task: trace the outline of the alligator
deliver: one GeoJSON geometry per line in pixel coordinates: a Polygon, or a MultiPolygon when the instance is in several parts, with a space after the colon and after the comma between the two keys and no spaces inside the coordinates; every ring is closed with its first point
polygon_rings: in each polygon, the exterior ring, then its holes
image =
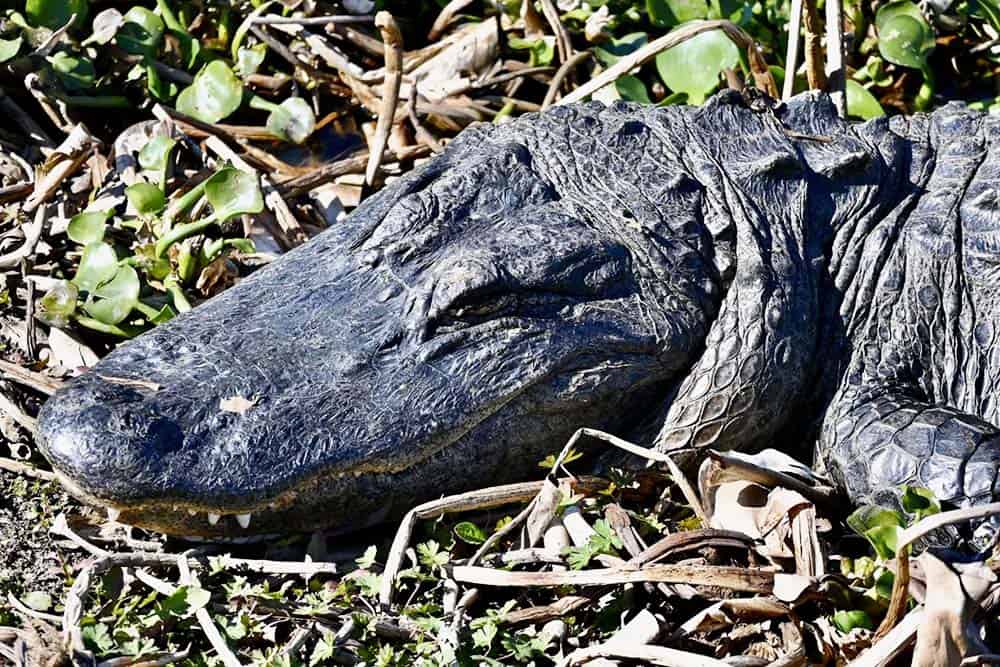
{"type": "Polygon", "coordinates": [[[537,463],[583,425],[609,430],[691,462],[708,449],[749,451],[777,444],[812,458],[855,503],[891,503],[902,484],[922,485],[950,504],[983,503],[997,496],[1000,430],[1000,120],[952,103],[928,114],[847,123],[823,94],[807,93],[779,105],[750,104],[748,97],[728,90],[699,107],[590,103],[560,106],[507,123],[468,127],[441,154],[373,196],[347,218],[219,296],[122,346],[49,399],[39,415],[40,445],[61,481],[78,497],[116,512],[122,522],[172,534],[224,537],[368,526],[439,495],[541,475],[537,463]]]}

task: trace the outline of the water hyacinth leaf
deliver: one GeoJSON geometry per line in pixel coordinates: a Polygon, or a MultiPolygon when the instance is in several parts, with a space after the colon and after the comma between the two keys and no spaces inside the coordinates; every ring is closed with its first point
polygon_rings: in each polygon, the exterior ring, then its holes
{"type": "Polygon", "coordinates": [[[112,325],[122,322],[135,307],[139,300],[140,280],[135,270],[130,265],[119,266],[111,280],[103,283],[91,292],[91,296],[84,305],[84,309],[92,317],[102,323],[112,325]]]}
{"type": "Polygon", "coordinates": [[[123,16],[123,23],[116,37],[117,44],[128,53],[144,56],[150,58],[154,57],[162,41],[164,29],[164,24],[161,18],[151,11],[143,7],[133,7],[123,16]]]}
{"type": "Polygon", "coordinates": [[[70,320],[76,311],[79,292],[76,286],[70,282],[64,280],[59,282],[44,294],[38,302],[39,319],[51,326],[64,327],[68,325],[70,320]]]}
{"type": "Polygon", "coordinates": [[[238,109],[242,101],[243,85],[226,63],[216,60],[205,66],[195,77],[194,82],[180,93],[177,99],[177,108],[180,112],[208,123],[216,123],[229,116],[238,109]]]}
{"type": "Polygon", "coordinates": [[[669,28],[691,20],[707,18],[708,12],[708,6],[705,0],[647,0],[646,5],[648,13],[653,24],[662,28],[669,28]]]}
{"type": "Polygon", "coordinates": [[[105,233],[107,220],[112,216],[114,210],[105,210],[80,213],[73,217],[67,227],[67,234],[70,239],[79,244],[85,245],[102,241],[105,233]]]}
{"type": "Polygon", "coordinates": [[[139,151],[138,158],[140,166],[154,175],[162,189],[165,185],[172,162],[173,154],[178,142],[169,136],[158,135],[151,140],[139,151]]]}
{"type": "Polygon", "coordinates": [[[483,530],[472,522],[464,521],[455,525],[454,530],[455,534],[463,541],[467,543],[476,545],[484,543],[487,538],[487,536],[483,530]]]}
{"type": "Polygon", "coordinates": [[[23,37],[19,36],[13,39],[0,39],[0,63],[5,62],[15,57],[21,48],[23,41],[23,37]]]}
{"type": "Polygon", "coordinates": [[[631,75],[624,75],[615,82],[615,87],[622,100],[646,104],[651,103],[646,87],[642,80],[635,76],[631,75]]]}
{"type": "Polygon", "coordinates": [[[313,132],[316,124],[315,116],[311,107],[303,98],[293,97],[284,101],[277,107],[272,110],[267,121],[267,127],[270,132],[281,139],[301,145],[313,132]]]}
{"type": "Polygon", "coordinates": [[[878,46],[882,57],[895,64],[916,69],[924,69],[928,55],[935,45],[934,31],[925,19],[918,6],[909,0],[898,0],[884,5],[879,8],[876,15],[876,26],[879,37],[878,46]]]}
{"type": "Polygon", "coordinates": [[[244,214],[253,214],[261,212],[264,206],[263,199],[258,180],[256,176],[231,167],[227,167],[221,170],[208,179],[205,186],[205,194],[214,211],[214,216],[217,222],[221,223],[233,217],[244,214]]]}
{"type": "Polygon", "coordinates": [[[886,115],[884,111],[877,100],[868,89],[864,88],[860,83],[849,78],[846,83],[846,92],[847,112],[849,117],[858,118],[866,120],[886,115]]]}
{"type": "Polygon", "coordinates": [[[620,58],[629,54],[637,50],[646,44],[648,40],[648,34],[641,32],[627,34],[618,38],[613,38],[606,43],[599,46],[595,46],[593,50],[595,56],[602,65],[609,66],[615,64],[620,58]]]}
{"type": "Polygon", "coordinates": [[[861,610],[853,610],[849,611],[841,610],[835,613],[832,618],[833,622],[840,631],[844,633],[848,633],[855,628],[861,628],[870,630],[874,630],[874,623],[867,613],[861,610]]]}
{"type": "Polygon", "coordinates": [[[735,67],[739,61],[739,50],[722,31],[715,30],[700,34],[659,54],[656,58],[656,66],[662,80],[673,92],[682,92],[687,94],[689,103],[699,105],[703,103],[707,95],[718,86],[720,73],[723,69],[735,67]]]}
{"type": "Polygon", "coordinates": [[[926,488],[904,485],[902,488],[901,504],[905,512],[915,515],[916,520],[920,520],[928,516],[939,513],[941,509],[940,503],[932,491],[926,488]]]}
{"type": "Polygon", "coordinates": [[[104,45],[111,41],[116,35],[124,22],[124,18],[120,11],[114,8],[109,8],[102,11],[94,18],[92,26],[92,34],[82,44],[87,45],[93,43],[104,45]]]}
{"type": "Polygon", "coordinates": [[[868,539],[880,559],[888,559],[895,556],[898,534],[905,525],[905,517],[899,512],[895,510],[873,506],[861,506],[846,519],[850,528],[860,535],[868,539]]]}
{"type": "Polygon", "coordinates": [[[96,79],[96,71],[92,61],[86,58],[77,57],[65,52],[59,52],[47,58],[47,60],[59,79],[64,89],[70,92],[88,90],[94,86],[96,79]]]}
{"type": "Polygon", "coordinates": [[[163,191],[159,188],[149,183],[143,182],[138,182],[125,189],[126,196],[131,205],[140,216],[147,217],[155,215],[165,208],[166,202],[163,191]]]}
{"type": "Polygon", "coordinates": [[[99,285],[112,279],[117,272],[118,262],[114,249],[106,243],[101,242],[87,244],[84,248],[76,274],[73,279],[73,283],[79,288],[88,291],[94,291],[99,285]]]}
{"type": "Polygon", "coordinates": [[[72,17],[76,15],[73,27],[79,27],[84,24],[87,17],[89,6],[88,0],[26,0],[24,7],[27,19],[34,27],[44,27],[56,30],[67,24],[72,17]]]}
{"type": "Polygon", "coordinates": [[[265,44],[258,44],[250,48],[239,48],[236,61],[236,71],[242,78],[257,73],[265,58],[267,49],[265,44]]]}
{"type": "Polygon", "coordinates": [[[529,39],[510,37],[507,44],[514,50],[527,50],[529,53],[529,66],[533,67],[550,65],[554,59],[555,51],[555,39],[551,36],[547,36],[536,39],[529,39]]]}

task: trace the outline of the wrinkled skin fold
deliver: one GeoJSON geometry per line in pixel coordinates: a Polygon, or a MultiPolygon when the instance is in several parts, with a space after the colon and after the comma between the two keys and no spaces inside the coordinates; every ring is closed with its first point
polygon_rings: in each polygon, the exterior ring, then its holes
{"type": "Polygon", "coordinates": [[[772,114],[753,112],[729,92],[699,108],[584,105],[560,108],[503,125],[470,127],[434,160],[369,200],[347,220],[202,306],[122,346],[47,402],[40,417],[41,446],[62,480],[78,497],[120,511],[122,521],[179,535],[235,536],[317,528],[357,529],[444,493],[537,476],[537,463],[582,425],[606,429],[665,450],[741,449],[815,441],[817,459],[855,502],[887,502],[903,483],[926,485],[941,498],[959,504],[990,501],[997,493],[1000,347],[994,345],[1000,313],[1000,217],[996,187],[1000,166],[999,121],[952,105],[928,115],[851,125],[840,121],[824,97],[802,96],[772,114]],[[239,414],[220,406],[235,395],[252,400],[253,406],[239,414]]]}

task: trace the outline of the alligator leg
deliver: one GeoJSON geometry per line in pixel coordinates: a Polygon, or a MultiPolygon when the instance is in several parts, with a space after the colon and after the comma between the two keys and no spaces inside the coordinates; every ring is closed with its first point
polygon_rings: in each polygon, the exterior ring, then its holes
{"type": "Polygon", "coordinates": [[[1000,492],[998,469],[1000,465],[1000,429],[974,416],[952,408],[928,403],[913,392],[896,389],[863,389],[848,387],[840,393],[828,412],[822,430],[819,451],[823,452],[827,469],[856,503],[893,504],[903,484],[927,487],[941,500],[958,505],[988,502],[1000,492]]]}

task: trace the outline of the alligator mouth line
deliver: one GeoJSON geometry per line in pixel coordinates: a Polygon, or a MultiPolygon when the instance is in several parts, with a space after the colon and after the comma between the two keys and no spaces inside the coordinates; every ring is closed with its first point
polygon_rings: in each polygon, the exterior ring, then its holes
{"type": "Polygon", "coordinates": [[[169,514],[175,516],[185,513],[192,519],[201,515],[206,517],[209,529],[223,529],[223,519],[232,517],[240,529],[248,531],[254,514],[269,513],[279,514],[293,506],[297,498],[313,488],[331,480],[356,478],[368,475],[396,475],[409,471],[459,441],[526,391],[545,380],[551,374],[544,374],[498,401],[465,426],[455,430],[454,436],[444,439],[440,446],[422,450],[420,456],[411,456],[390,465],[362,464],[349,470],[331,471],[319,471],[292,483],[292,486],[263,501],[238,507],[207,506],[184,500],[157,499],[149,502],[123,504],[97,496],[85,490],[68,476],[53,467],[57,479],[73,496],[90,505],[104,508],[112,521],[134,519],[130,525],[156,527],[155,517],[169,514]]]}

